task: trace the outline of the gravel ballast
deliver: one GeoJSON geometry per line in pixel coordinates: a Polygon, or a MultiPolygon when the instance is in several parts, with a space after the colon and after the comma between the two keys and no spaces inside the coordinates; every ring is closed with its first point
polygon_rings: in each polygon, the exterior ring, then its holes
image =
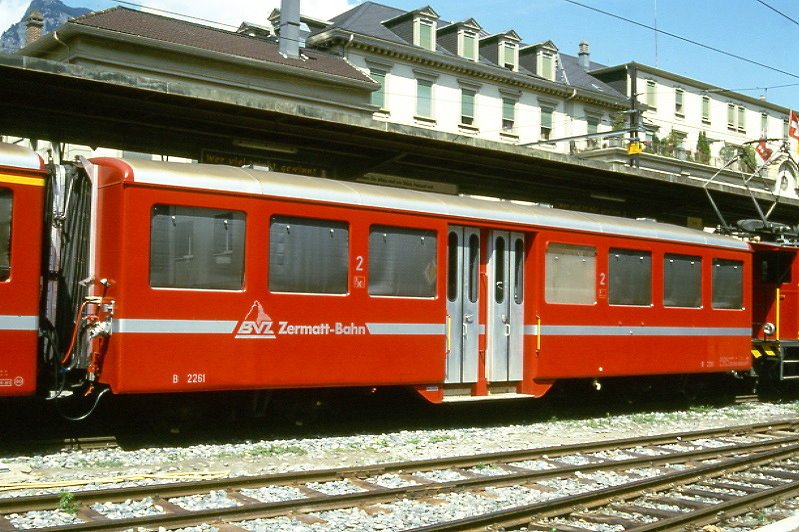
{"type": "MultiPolygon", "coordinates": [[[[269,440],[214,445],[204,444],[184,447],[148,448],[130,451],[119,449],[85,450],[0,458],[0,496],[6,497],[217,477],[285,472],[425,459],[549,446],[781,420],[799,416],[799,402],[753,403],[716,408],[703,407],[676,412],[647,412],[588,419],[551,420],[501,426],[456,428],[269,440]]],[[[160,511],[148,499],[96,507],[100,513],[127,516],[160,511]]],[[[26,528],[74,522],[60,511],[18,517],[14,524],[26,528]]],[[[220,493],[205,497],[170,501],[186,508],[223,507],[237,504],[220,493]]],[[[304,496],[293,488],[263,488],[246,494],[262,501],[285,500],[304,496]]],[[[352,493],[362,489],[344,481],[337,483],[325,483],[313,488],[326,493],[352,493]]],[[[386,475],[369,480],[375,484],[393,487],[407,483],[396,476],[386,475]]],[[[277,529],[321,529],[287,520],[269,521],[277,529]]],[[[420,524],[429,523],[433,516],[412,514],[416,503],[407,502],[409,514],[403,517],[420,524]]],[[[389,529],[397,529],[395,520],[381,514],[373,523],[389,529]]],[[[350,511],[331,512],[329,522],[355,518],[350,511]]],[[[590,481],[603,485],[618,484],[623,478],[590,477],[590,481]]],[[[478,503],[465,494],[453,497],[457,504],[470,505],[478,503]]],[[[512,490],[503,489],[494,494],[502,499],[514,497],[512,490]]],[[[554,487],[562,493],[586,487],[559,485],[554,487]]],[[[444,471],[419,474],[423,478],[449,474],[444,471]]],[[[552,466],[544,462],[530,465],[535,470],[552,466]]],[[[250,523],[249,529],[262,529],[262,523],[250,523]]],[[[464,515],[473,514],[476,508],[464,508],[464,515]]]]}

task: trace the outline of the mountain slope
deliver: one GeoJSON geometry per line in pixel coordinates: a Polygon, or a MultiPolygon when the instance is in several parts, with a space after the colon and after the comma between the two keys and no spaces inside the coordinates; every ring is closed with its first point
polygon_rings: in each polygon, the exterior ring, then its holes
{"type": "Polygon", "coordinates": [[[37,10],[42,13],[44,20],[44,27],[43,32],[47,33],[52,31],[64,23],[70,18],[79,16],[91,11],[85,8],[76,8],[64,5],[60,0],[33,0],[20,21],[14,24],[4,32],[0,38],[0,51],[7,52],[14,52],[23,47],[25,43],[26,20],[32,11],[37,10]]]}

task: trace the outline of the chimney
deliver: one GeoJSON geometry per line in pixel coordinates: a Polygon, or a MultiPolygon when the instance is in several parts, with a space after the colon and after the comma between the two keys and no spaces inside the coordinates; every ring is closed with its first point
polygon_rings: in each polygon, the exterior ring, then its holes
{"type": "Polygon", "coordinates": [[[300,0],[281,0],[279,31],[279,52],[285,57],[299,59],[300,23],[300,0]]]}
{"type": "Polygon", "coordinates": [[[43,14],[37,10],[31,12],[26,21],[26,46],[38,40],[42,36],[44,24],[43,14]]]}
{"type": "Polygon", "coordinates": [[[590,60],[589,43],[583,40],[579,45],[579,52],[578,56],[579,60],[579,64],[583,70],[588,71],[590,68],[590,60]]]}

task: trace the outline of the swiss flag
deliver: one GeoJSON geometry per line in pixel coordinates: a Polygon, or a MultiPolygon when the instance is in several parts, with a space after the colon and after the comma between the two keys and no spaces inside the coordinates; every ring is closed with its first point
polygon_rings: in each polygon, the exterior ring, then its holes
{"type": "Polygon", "coordinates": [[[789,124],[788,135],[794,139],[799,140],[799,117],[797,117],[797,113],[791,109],[789,117],[789,124]]]}
{"type": "Polygon", "coordinates": [[[774,151],[767,147],[765,138],[761,138],[755,149],[757,153],[764,162],[769,160],[774,151]]]}

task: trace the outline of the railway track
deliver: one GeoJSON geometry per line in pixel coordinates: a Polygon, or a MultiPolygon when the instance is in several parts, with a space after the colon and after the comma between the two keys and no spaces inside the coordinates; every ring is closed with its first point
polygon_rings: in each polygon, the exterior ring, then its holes
{"type": "Polygon", "coordinates": [[[65,508],[65,495],[51,494],[0,499],[0,531],[29,528],[29,516],[38,512],[69,514],[62,523],[47,530],[96,530],[177,528],[205,523],[225,524],[227,530],[249,520],[267,527],[270,519],[293,519],[308,523],[325,523],[331,514],[344,509],[362,509],[364,516],[403,511],[392,507],[400,500],[444,508],[450,495],[467,493],[490,500],[513,489],[527,492],[532,502],[511,505],[458,520],[439,517],[418,530],[481,530],[491,526],[516,527],[544,530],[574,530],[578,521],[606,522],[643,530],[681,529],[689,522],[710,523],[721,513],[725,516],[799,492],[799,419],[783,422],[564,446],[331,470],[324,470],[76,492],[68,496],[69,508],[65,508]],[[109,518],[107,510],[124,501],[139,501],[150,508],[146,516],[109,518]],[[655,505],[640,498],[655,492],[663,500],[655,505]],[[752,470],[760,482],[739,479],[752,470]],[[701,494],[717,503],[695,500],[701,494]],[[664,509],[663,499],[671,501],[671,509],[664,509]],[[208,508],[208,499],[214,499],[214,508],[208,508]]]}
{"type": "Polygon", "coordinates": [[[46,453],[70,451],[85,451],[118,448],[119,444],[115,436],[83,436],[79,437],[69,437],[47,440],[13,441],[3,442],[2,447],[2,454],[6,455],[23,452],[28,453],[46,453]]]}

